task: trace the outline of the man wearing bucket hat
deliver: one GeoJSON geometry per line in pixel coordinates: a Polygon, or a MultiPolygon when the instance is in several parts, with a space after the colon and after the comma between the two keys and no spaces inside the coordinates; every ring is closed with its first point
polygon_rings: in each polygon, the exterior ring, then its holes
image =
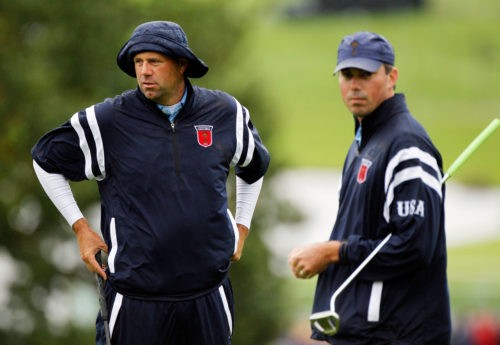
{"type": "Polygon", "coordinates": [[[441,184],[442,172],[442,159],[425,130],[409,112],[403,94],[394,93],[399,71],[394,66],[395,57],[393,47],[383,36],[370,32],[358,32],[343,38],[339,46],[337,64],[334,72],[338,77],[342,97],[346,106],[354,116],[355,138],[348,152],[342,172],[338,213],[329,241],[295,248],[289,253],[289,265],[296,278],[306,279],[319,274],[312,312],[317,316],[332,314],[333,309],[340,323],[333,332],[324,332],[313,324],[312,338],[335,344],[381,344],[450,345],[450,310],[446,271],[446,244],[444,228],[444,207],[445,187],[441,184]],[[337,295],[331,307],[332,293],[338,289],[364,260],[391,233],[388,241],[348,286],[337,295]]]}
{"type": "MultiPolygon", "coordinates": [[[[75,232],[81,256],[88,269],[107,279],[105,290],[112,344],[126,345],[149,344],[201,345],[230,344],[233,321],[232,291],[228,276],[231,261],[239,261],[270,157],[250,119],[249,111],[228,93],[193,86],[188,78],[202,77],[208,70],[208,66],[191,51],[184,31],[177,23],[156,20],[139,25],[118,53],[117,64],[123,71],[137,80],[138,87],[77,112],[66,123],[44,135],[32,149],[35,171],[45,191],[75,232]],[[68,180],[76,181],[97,179],[101,202],[101,230],[104,240],[92,229],[75,202],[68,180]],[[231,168],[236,170],[236,213],[234,218],[229,210],[225,183],[231,168]],[[95,255],[101,250],[109,253],[106,271],[96,262],[95,255]]],[[[96,324],[98,344],[104,344],[103,321],[99,314],[96,324]]]]}

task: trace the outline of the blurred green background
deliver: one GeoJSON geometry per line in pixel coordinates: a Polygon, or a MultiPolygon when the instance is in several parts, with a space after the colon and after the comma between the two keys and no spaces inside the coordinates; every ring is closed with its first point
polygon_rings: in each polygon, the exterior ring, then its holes
{"type": "MultiPolygon", "coordinates": [[[[65,121],[76,111],[133,87],[136,81],[120,72],[115,63],[116,53],[137,25],[148,20],[173,20],[181,24],[188,36],[191,48],[211,66],[206,78],[192,81],[202,86],[227,90],[247,106],[273,158],[272,169],[265,185],[242,261],[234,265],[231,272],[236,300],[235,345],[273,343],[296,334],[292,329],[298,319],[305,328],[314,289],[314,280],[297,281],[287,272],[274,273],[269,264],[274,256],[263,235],[277,224],[299,222],[303,216],[295,207],[276,199],[269,187],[282,170],[307,168],[339,170],[353,135],[353,120],[342,104],[333,71],[338,43],[344,35],[361,30],[377,31],[394,43],[400,76],[396,90],[406,94],[410,109],[428,130],[444,158],[445,168],[492,119],[500,116],[500,38],[497,20],[500,4],[499,0],[426,0],[421,8],[375,11],[341,11],[313,13],[307,10],[313,1],[236,0],[229,2],[213,0],[188,0],[180,2],[138,0],[50,1],[0,1],[0,115],[2,120],[0,149],[0,344],[88,344],[93,342],[93,320],[98,307],[93,279],[80,262],[72,233],[45,196],[32,171],[29,149],[43,133],[65,121]]],[[[497,315],[500,310],[500,239],[449,249],[449,276],[453,311],[457,321],[486,311],[497,315]]],[[[453,178],[453,182],[490,189],[500,187],[500,135],[500,131],[486,142],[453,178]]],[[[93,181],[73,185],[79,203],[88,215],[96,214],[97,190],[93,181]]]]}
{"type": "MultiPolygon", "coordinates": [[[[434,0],[426,2],[425,8],[419,11],[384,12],[375,14],[363,13],[299,17],[292,21],[271,17],[255,29],[256,33],[249,43],[253,66],[262,79],[262,87],[268,88],[279,123],[274,136],[277,151],[293,166],[339,167],[343,160],[346,148],[353,138],[352,121],[341,100],[336,79],[332,76],[338,43],[344,35],[360,30],[375,31],[387,37],[395,47],[397,66],[401,72],[396,91],[405,92],[410,109],[426,127],[443,155],[446,167],[492,119],[499,116],[500,39],[497,21],[500,5],[497,0],[463,1],[434,0]]],[[[500,184],[499,163],[500,136],[496,135],[464,166],[457,178],[468,183],[500,184]]]]}

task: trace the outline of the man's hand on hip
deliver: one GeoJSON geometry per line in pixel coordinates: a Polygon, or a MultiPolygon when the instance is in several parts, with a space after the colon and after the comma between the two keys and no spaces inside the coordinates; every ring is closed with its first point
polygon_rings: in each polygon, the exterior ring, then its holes
{"type": "Polygon", "coordinates": [[[76,235],[81,257],[90,272],[97,272],[103,279],[107,279],[104,269],[98,263],[95,258],[95,255],[101,250],[108,252],[108,247],[99,234],[92,229],[85,218],[81,218],[72,225],[72,228],[76,235]]]}

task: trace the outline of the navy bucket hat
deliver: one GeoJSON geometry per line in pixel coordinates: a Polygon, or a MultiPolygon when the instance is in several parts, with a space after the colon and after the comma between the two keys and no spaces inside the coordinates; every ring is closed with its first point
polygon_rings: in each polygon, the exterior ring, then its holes
{"type": "Polygon", "coordinates": [[[186,58],[189,62],[188,67],[185,73],[186,77],[199,78],[206,74],[208,70],[208,66],[192,52],[188,45],[188,41],[186,35],[183,30],[178,24],[168,21],[154,21],[140,24],[133,32],[130,38],[124,45],[119,52],[117,58],[117,64],[124,72],[133,77],[136,77],[133,59],[135,55],[141,52],[150,51],[158,52],[170,57],[177,58],[181,57],[186,58]]]}
{"type": "Polygon", "coordinates": [[[356,68],[371,72],[376,72],[383,63],[391,65],[394,65],[395,59],[394,49],[389,41],[382,36],[372,32],[358,32],[343,38],[338,48],[337,65],[334,71],[334,74],[343,69],[348,68],[356,68]]]}

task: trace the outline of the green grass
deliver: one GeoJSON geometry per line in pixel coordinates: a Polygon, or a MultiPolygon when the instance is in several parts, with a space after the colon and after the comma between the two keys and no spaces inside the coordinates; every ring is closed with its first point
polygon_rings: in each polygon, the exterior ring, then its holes
{"type": "Polygon", "coordinates": [[[494,311],[500,310],[500,238],[499,240],[461,247],[448,249],[448,275],[450,286],[450,292],[453,309],[457,312],[467,311],[481,309],[490,309],[494,311]]]}
{"type": "MultiPolygon", "coordinates": [[[[411,111],[425,126],[443,155],[446,168],[482,129],[495,117],[500,117],[500,38],[496,16],[500,11],[500,3],[496,0],[481,0],[471,3],[464,0],[439,0],[430,2],[425,11],[372,15],[365,14],[328,16],[288,19],[281,17],[268,17],[249,40],[250,62],[273,103],[272,108],[277,119],[277,126],[271,144],[275,155],[292,167],[312,166],[339,168],[342,164],[346,150],[353,137],[353,120],[341,101],[336,78],[332,74],[336,59],[337,45],[344,35],[360,30],[376,31],[387,37],[396,48],[396,61],[400,74],[397,91],[405,93],[411,111]]],[[[500,184],[500,130],[486,142],[460,171],[455,178],[471,184],[500,184]]]]}

